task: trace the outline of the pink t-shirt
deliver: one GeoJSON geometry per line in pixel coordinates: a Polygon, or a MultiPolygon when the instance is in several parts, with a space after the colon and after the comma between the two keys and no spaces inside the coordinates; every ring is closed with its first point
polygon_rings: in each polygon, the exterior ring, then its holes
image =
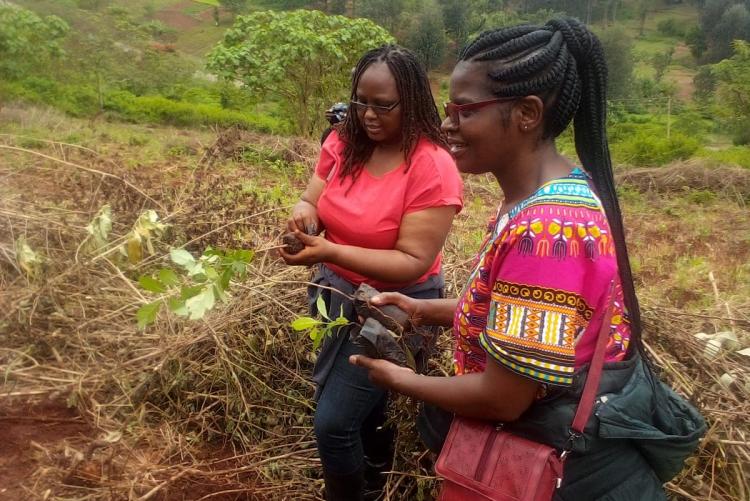
{"type": "MultiPolygon", "coordinates": [[[[404,163],[381,177],[373,176],[364,168],[352,186],[352,176],[341,177],[344,143],[335,130],[325,141],[315,173],[327,182],[318,202],[318,215],[326,231],[326,238],[335,243],[373,249],[393,249],[397,241],[403,215],[433,207],[454,206],[460,211],[463,204],[463,184],[454,161],[448,152],[425,139],[419,141],[413,153],[409,169],[404,163]]],[[[425,274],[414,282],[390,284],[373,280],[330,263],[326,263],[332,270],[355,285],[364,282],[383,291],[425,281],[429,276],[439,273],[442,255],[438,254],[434,262],[425,274]]]]}

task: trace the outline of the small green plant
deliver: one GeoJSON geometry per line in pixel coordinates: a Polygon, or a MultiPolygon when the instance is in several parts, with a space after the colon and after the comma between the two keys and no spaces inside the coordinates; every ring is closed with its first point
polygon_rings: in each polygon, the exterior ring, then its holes
{"type": "Polygon", "coordinates": [[[138,280],[141,287],[149,292],[160,295],[156,300],[140,307],[136,314],[138,327],[142,329],[154,322],[163,304],[167,304],[169,310],[175,315],[193,320],[202,319],[215,305],[217,300],[226,302],[230,296],[228,291],[231,281],[236,278],[243,279],[254,256],[252,251],[243,249],[221,250],[208,247],[198,259],[185,249],[173,249],[170,253],[170,259],[179,269],[165,268],[160,269],[154,274],[141,276],[138,280]]]}
{"type": "Polygon", "coordinates": [[[347,318],[343,316],[343,309],[337,318],[332,320],[330,315],[326,310],[325,302],[322,295],[318,295],[316,302],[316,307],[319,313],[326,321],[306,316],[296,318],[291,324],[292,329],[296,331],[307,331],[313,342],[313,349],[316,351],[325,337],[331,335],[335,328],[347,325],[350,323],[347,318]]]}

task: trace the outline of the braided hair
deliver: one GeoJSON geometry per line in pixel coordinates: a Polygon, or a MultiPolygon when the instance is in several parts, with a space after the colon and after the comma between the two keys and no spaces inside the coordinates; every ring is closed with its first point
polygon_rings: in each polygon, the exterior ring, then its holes
{"type": "MultiPolygon", "coordinates": [[[[421,137],[425,137],[434,144],[447,149],[445,137],[440,128],[441,121],[433,99],[426,72],[414,54],[406,48],[391,44],[368,51],[359,61],[355,68],[352,80],[351,99],[357,100],[356,90],[363,73],[373,64],[382,62],[387,65],[395,80],[400,100],[401,116],[401,139],[407,167],[409,167],[413,150],[421,137]]],[[[371,156],[376,144],[369,138],[357,113],[351,110],[338,130],[345,144],[341,172],[342,177],[351,176],[353,183],[359,175],[364,165],[371,156]]]]}
{"type": "Polygon", "coordinates": [[[461,51],[460,61],[483,62],[487,65],[490,88],[496,97],[538,96],[544,103],[542,139],[555,139],[573,120],[576,150],[584,168],[591,177],[608,219],[615,245],[619,272],[635,347],[644,354],[641,336],[641,317],[626,246],[621,212],[616,193],[606,130],[606,103],[607,69],[603,49],[597,37],[581,22],[572,18],[559,18],[548,21],[544,26],[524,25],[485,31],[461,51]]]}

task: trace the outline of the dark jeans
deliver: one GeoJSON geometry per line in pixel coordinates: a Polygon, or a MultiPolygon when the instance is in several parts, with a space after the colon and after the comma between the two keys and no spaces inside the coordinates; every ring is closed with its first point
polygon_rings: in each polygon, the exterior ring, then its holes
{"type": "Polygon", "coordinates": [[[365,455],[373,462],[385,461],[390,457],[393,438],[393,430],[383,427],[386,417],[388,395],[386,390],[376,387],[369,381],[367,371],[363,368],[351,365],[348,360],[350,355],[361,353],[347,338],[336,356],[333,367],[323,388],[318,401],[314,421],[314,427],[320,458],[325,469],[333,474],[344,475],[353,473],[363,468],[365,455]]]}

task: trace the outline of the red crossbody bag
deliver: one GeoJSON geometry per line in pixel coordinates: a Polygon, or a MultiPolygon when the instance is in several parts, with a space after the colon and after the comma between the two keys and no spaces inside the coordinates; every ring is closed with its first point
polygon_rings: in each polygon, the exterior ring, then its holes
{"type": "MultiPolygon", "coordinates": [[[[564,460],[570,450],[563,450],[560,454],[552,447],[517,436],[502,430],[502,424],[455,416],[435,467],[437,474],[444,479],[438,501],[549,501],[562,482],[564,460]]],[[[613,286],[610,286],[608,304],[598,336],[595,349],[583,390],[570,431],[569,445],[577,437],[581,435],[590,416],[598,389],[611,322],[613,286]]]]}

